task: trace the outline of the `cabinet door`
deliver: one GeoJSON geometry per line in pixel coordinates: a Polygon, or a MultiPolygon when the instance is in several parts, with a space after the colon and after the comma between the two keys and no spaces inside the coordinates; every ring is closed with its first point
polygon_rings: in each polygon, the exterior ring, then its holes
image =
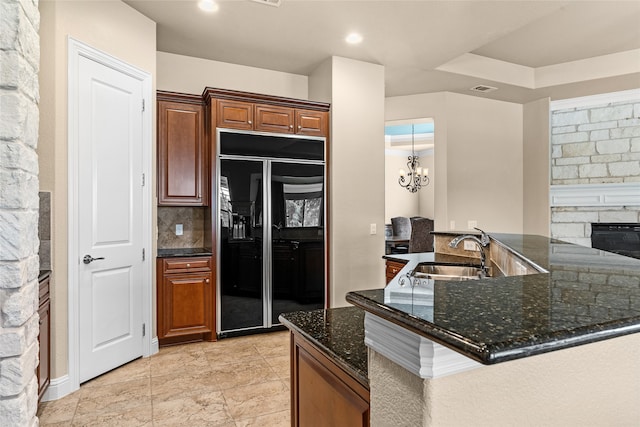
{"type": "Polygon", "coordinates": [[[295,126],[296,134],[312,136],[326,136],[328,133],[328,113],[318,111],[295,109],[295,126]]]}
{"type": "Polygon", "coordinates": [[[388,284],[399,272],[403,268],[405,264],[389,260],[387,260],[386,263],[386,283],[388,284]]]}
{"type": "Polygon", "coordinates": [[[256,117],[255,130],[269,132],[290,133],[294,133],[294,110],[291,108],[272,106],[269,105],[255,104],[255,113],[256,117]]]}
{"type": "Polygon", "coordinates": [[[38,379],[38,398],[41,399],[50,382],[50,300],[47,299],[45,302],[40,304],[39,311],[40,320],[39,321],[39,363],[36,370],[36,374],[38,379]]]}
{"type": "Polygon", "coordinates": [[[162,286],[161,305],[161,310],[158,314],[159,322],[158,338],[168,338],[177,336],[201,333],[208,333],[213,331],[213,298],[211,278],[211,272],[207,273],[171,274],[164,276],[162,286]]]}
{"type": "Polygon", "coordinates": [[[254,112],[254,107],[253,103],[247,102],[223,100],[217,100],[217,127],[247,130],[253,130],[254,112]]]}
{"type": "Polygon", "coordinates": [[[292,352],[292,425],[298,427],[321,426],[346,427],[368,427],[370,419],[369,393],[337,365],[302,339],[295,337],[292,352]]]}
{"type": "Polygon", "coordinates": [[[208,185],[208,166],[204,136],[204,122],[203,109],[202,105],[174,102],[158,101],[158,204],[166,206],[206,206],[208,201],[207,195],[208,185]]]}

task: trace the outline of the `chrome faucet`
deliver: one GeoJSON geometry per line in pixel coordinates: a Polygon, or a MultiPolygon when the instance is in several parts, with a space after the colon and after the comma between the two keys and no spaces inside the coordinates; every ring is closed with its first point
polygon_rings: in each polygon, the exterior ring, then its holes
{"type": "Polygon", "coordinates": [[[469,234],[465,235],[458,236],[452,240],[448,245],[452,248],[456,248],[461,241],[466,240],[470,240],[476,243],[478,247],[480,253],[481,267],[482,271],[486,274],[487,273],[486,262],[486,256],[484,250],[484,248],[488,246],[490,242],[489,236],[483,231],[477,228],[474,229],[481,231],[481,236],[479,239],[477,236],[469,234]]]}

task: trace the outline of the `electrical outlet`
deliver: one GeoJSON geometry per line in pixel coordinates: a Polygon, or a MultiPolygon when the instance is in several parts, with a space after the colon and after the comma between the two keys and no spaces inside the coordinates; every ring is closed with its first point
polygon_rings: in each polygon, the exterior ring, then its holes
{"type": "Polygon", "coordinates": [[[183,224],[176,224],[175,232],[176,236],[180,236],[183,235],[183,224]]]}
{"type": "Polygon", "coordinates": [[[450,223],[449,229],[451,230],[455,230],[455,220],[451,220],[450,223]]]}
{"type": "Polygon", "coordinates": [[[476,243],[474,241],[470,241],[466,240],[462,243],[464,243],[464,250],[471,251],[478,251],[478,247],[476,243]]]}
{"type": "Polygon", "coordinates": [[[471,230],[477,227],[478,225],[477,221],[475,220],[469,220],[468,223],[468,229],[471,230]]]}
{"type": "Polygon", "coordinates": [[[375,223],[371,224],[370,225],[370,233],[371,235],[375,235],[377,232],[377,227],[375,223]]]}

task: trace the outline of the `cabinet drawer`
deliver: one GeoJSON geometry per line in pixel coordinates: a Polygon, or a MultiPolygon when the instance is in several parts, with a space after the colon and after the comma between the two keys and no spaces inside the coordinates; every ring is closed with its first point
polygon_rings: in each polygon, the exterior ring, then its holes
{"type": "Polygon", "coordinates": [[[402,269],[405,265],[406,264],[402,263],[388,260],[386,262],[386,280],[388,284],[402,269]]]}
{"type": "Polygon", "coordinates": [[[197,272],[200,271],[211,271],[211,257],[194,257],[188,258],[181,257],[177,258],[163,259],[163,273],[170,273],[197,272]]]}
{"type": "Polygon", "coordinates": [[[254,110],[254,104],[247,102],[223,100],[219,100],[217,104],[217,127],[249,130],[253,130],[254,110]]]}
{"type": "Polygon", "coordinates": [[[266,105],[256,104],[255,107],[256,123],[255,130],[260,131],[287,133],[293,133],[294,129],[294,111],[292,108],[288,108],[266,105]]]}
{"type": "Polygon", "coordinates": [[[301,110],[297,109],[295,113],[295,130],[297,134],[312,136],[326,136],[328,132],[328,113],[308,110],[301,110]]]}

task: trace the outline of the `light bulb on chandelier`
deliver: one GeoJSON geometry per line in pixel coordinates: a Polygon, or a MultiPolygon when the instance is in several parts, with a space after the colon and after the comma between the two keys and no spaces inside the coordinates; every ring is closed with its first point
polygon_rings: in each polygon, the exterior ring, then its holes
{"type": "Polygon", "coordinates": [[[425,186],[429,184],[430,180],[428,176],[428,168],[420,168],[419,157],[415,155],[414,140],[414,127],[413,123],[411,127],[412,147],[412,155],[408,157],[407,168],[408,166],[408,172],[401,168],[399,172],[400,176],[398,181],[400,185],[408,190],[409,192],[414,193],[421,189],[423,185],[425,186]]]}

